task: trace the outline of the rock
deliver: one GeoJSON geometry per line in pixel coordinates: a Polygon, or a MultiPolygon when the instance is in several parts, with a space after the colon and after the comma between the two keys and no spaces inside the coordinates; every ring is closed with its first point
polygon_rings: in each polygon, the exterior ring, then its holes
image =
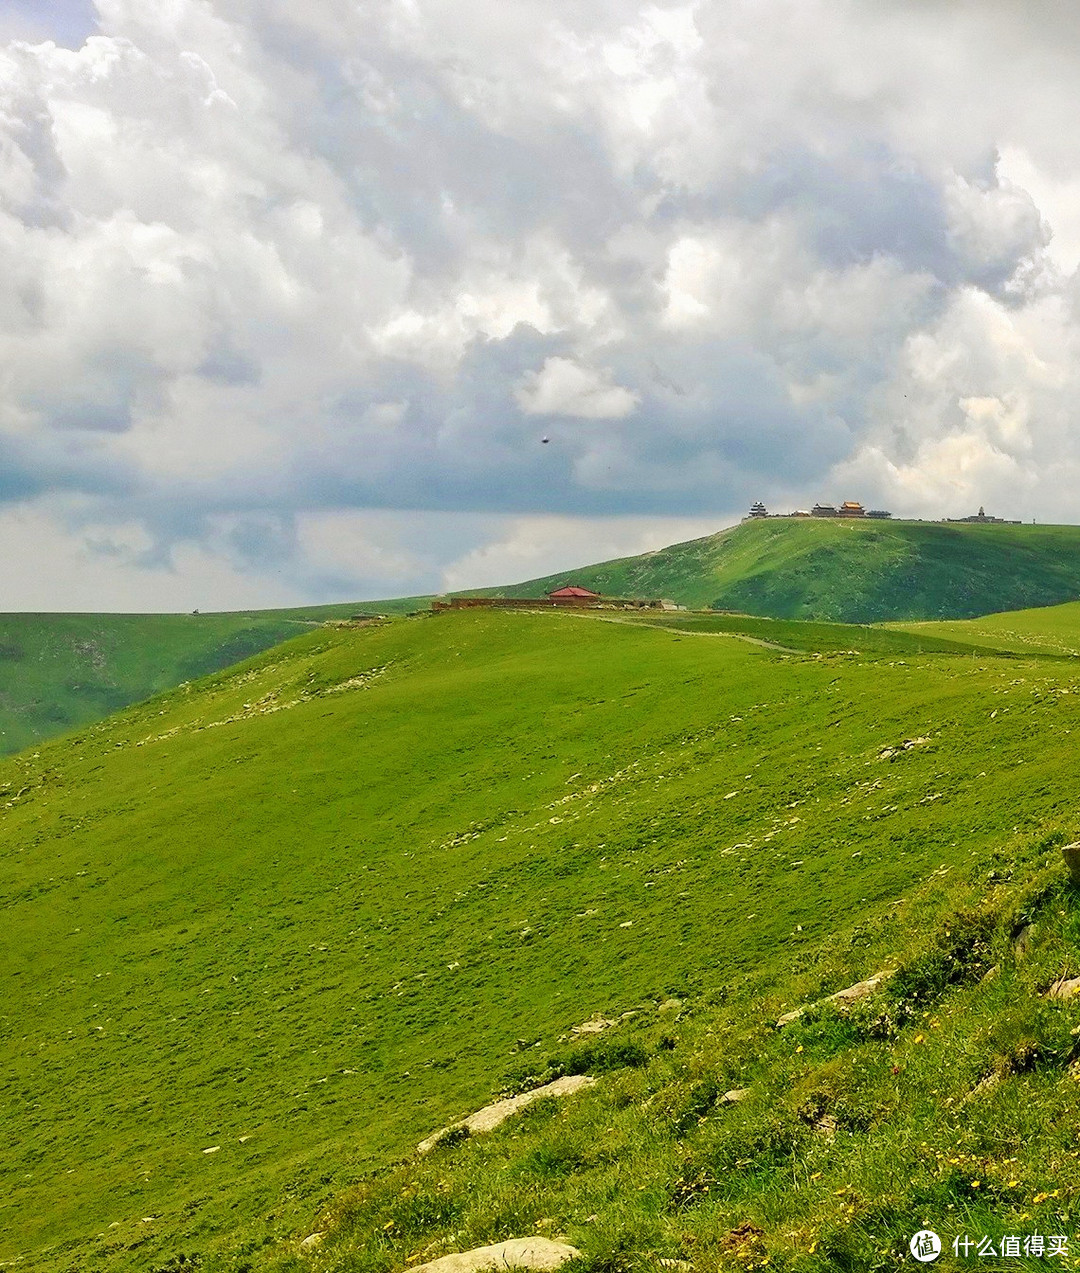
{"type": "Polygon", "coordinates": [[[678,1011],[683,1005],[682,1000],[675,998],[669,998],[658,1005],[657,1012],[665,1012],[678,1011]]]}
{"type": "Polygon", "coordinates": [[[838,1126],[837,1120],[832,1114],[825,1113],[815,1120],[813,1124],[814,1129],[822,1134],[829,1140],[834,1139],[838,1126]]]}
{"type": "Polygon", "coordinates": [[[741,1102],[749,1095],[749,1089],[733,1089],[724,1093],[721,1099],[721,1104],[729,1104],[741,1102]]]}
{"type": "Polygon", "coordinates": [[[563,1077],[514,1097],[504,1099],[488,1105],[464,1119],[427,1137],[416,1147],[419,1153],[426,1154],[436,1146],[442,1137],[459,1130],[470,1135],[490,1131],[531,1104],[546,1097],[563,1097],[594,1086],[597,1080],[584,1074],[563,1077]]]}
{"type": "Polygon", "coordinates": [[[1080,977],[1062,978],[1055,982],[1046,993],[1046,998],[1061,1000],[1066,1000],[1076,997],[1080,992],[1080,977]]]}
{"type": "Polygon", "coordinates": [[[810,1005],[803,1005],[784,1014],[777,1020],[777,1027],[781,1028],[800,1018],[809,1007],[816,1007],[833,1002],[841,1007],[845,1007],[868,996],[885,980],[894,974],[895,969],[887,969],[879,972],[864,981],[855,984],[815,1002],[810,1005]]]}
{"type": "Polygon", "coordinates": [[[1034,924],[1028,923],[1023,926],[1016,935],[1013,942],[1014,951],[1019,959],[1028,954],[1033,944],[1036,929],[1034,924]]]}
{"type": "Polygon", "coordinates": [[[304,1238],[299,1244],[301,1249],[308,1250],[313,1249],[321,1245],[325,1234],[321,1231],[317,1231],[304,1238]]]}
{"type": "Polygon", "coordinates": [[[615,1025],[616,1020],[600,1017],[595,1017],[571,1029],[571,1033],[575,1035],[587,1035],[599,1033],[615,1025]]]}
{"type": "Polygon", "coordinates": [[[557,1268],[568,1260],[579,1257],[581,1253],[569,1244],[535,1236],[510,1239],[499,1243],[445,1256],[413,1268],[410,1273],[471,1273],[478,1270],[516,1268],[539,1270],[549,1270],[557,1268]]]}
{"type": "Polygon", "coordinates": [[[1062,847],[1062,855],[1074,884],[1080,885],[1080,842],[1075,842],[1062,847]]]}

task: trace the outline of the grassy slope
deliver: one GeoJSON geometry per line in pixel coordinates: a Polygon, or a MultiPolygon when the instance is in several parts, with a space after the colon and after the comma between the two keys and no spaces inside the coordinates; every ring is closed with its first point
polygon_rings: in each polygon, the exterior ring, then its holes
{"type": "Polygon", "coordinates": [[[413,599],[399,601],[320,606],[288,610],[202,614],[0,614],[0,753],[9,753],[104,716],[125,705],[232,664],[290,638],[316,623],[367,609],[386,611],[410,607],[413,599]]]}
{"type": "Polygon", "coordinates": [[[979,642],[1020,653],[1036,653],[1080,656],[1080,603],[1068,603],[1031,610],[991,614],[967,621],[943,621],[896,625],[890,630],[935,639],[979,642]]]}
{"type": "MultiPolygon", "coordinates": [[[[1063,661],[920,654],[891,647],[854,654],[790,655],[723,634],[698,636],[565,614],[461,613],[361,630],[324,629],[0,766],[5,930],[0,1097],[11,1146],[0,1213],[1,1256],[30,1269],[156,1269],[198,1251],[205,1270],[240,1270],[278,1235],[308,1226],[348,1181],[400,1154],[421,1135],[489,1098],[516,1066],[515,1040],[528,1042],[534,1070],[569,1026],[594,1012],[641,1008],[641,1038],[662,1053],[586,1109],[619,1126],[628,1164],[652,1162],[648,1208],[625,1210],[616,1158],[576,1170],[541,1125],[524,1164],[512,1132],[487,1149],[467,1146],[453,1188],[473,1199],[439,1210],[453,1165],[338,1208],[325,1267],[390,1269],[455,1232],[506,1236],[523,1222],[552,1217],[595,1254],[644,1223],[641,1244],[673,1243],[679,1214],[666,1173],[691,1153],[696,1115],[661,1137],[639,1109],[654,1084],[669,1094],[758,1065],[764,1090],[781,1091],[791,1056],[760,1033],[762,1014],[900,956],[952,896],[940,880],[978,891],[989,864],[1036,853],[1048,830],[1074,838],[1080,786],[1070,731],[1080,730],[1080,675],[1063,661]],[[672,993],[698,1006],[698,1025],[662,1039],[654,1004],[672,993]],[[749,1029],[751,1043],[718,1054],[708,1032],[749,1029]],[[712,1016],[726,998],[739,1009],[732,1021],[712,1016]],[[890,757],[884,750],[914,737],[925,740],[890,757]]],[[[769,1162],[792,1157],[784,1130],[769,1162]]]]}
{"type": "MultiPolygon", "coordinates": [[[[909,522],[875,523],[771,520],[748,524],[642,556],[588,567],[501,589],[506,595],[534,596],[572,579],[612,594],[661,595],[695,607],[715,607],[777,617],[862,623],[880,620],[958,618],[1032,605],[1046,606],[1080,595],[1080,527],[951,526],[909,522]]],[[[296,633],[299,625],[345,616],[359,608],[398,613],[427,603],[423,597],[292,610],[202,615],[0,615],[0,753],[13,751],[105,715],[117,708],[270,647],[296,633]]]]}
{"type": "Polygon", "coordinates": [[[570,581],[615,595],[665,596],[692,607],[714,607],[780,617],[863,623],[892,619],[964,618],[995,611],[1056,604],[1080,596],[1080,527],[947,525],[934,523],[777,519],[743,524],[715,535],[640,556],[585,567],[503,589],[507,595],[538,595],[570,581]]]}

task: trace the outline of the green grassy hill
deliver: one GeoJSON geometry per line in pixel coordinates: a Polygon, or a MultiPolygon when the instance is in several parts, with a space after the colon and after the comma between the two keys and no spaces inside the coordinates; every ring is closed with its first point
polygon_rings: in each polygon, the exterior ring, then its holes
{"type": "MultiPolygon", "coordinates": [[[[763,616],[855,623],[901,620],[960,619],[997,611],[1055,604],[1080,597],[1080,527],[982,526],[905,522],[794,521],[777,519],[740,525],[711,536],[640,556],[587,567],[493,590],[511,596],[534,596],[572,580],[610,594],[667,597],[694,608],[716,608],[763,616]]],[[[365,609],[397,614],[427,604],[429,597],[284,610],[199,615],[0,615],[0,754],[9,753],[99,718],[118,708],[268,649],[310,625],[365,609]]]]}
{"type": "Polygon", "coordinates": [[[341,618],[369,607],[388,612],[412,607],[414,598],[399,601],[320,606],[289,610],[201,614],[0,614],[0,754],[10,753],[105,716],[123,706],[240,661],[292,637],[327,619],[341,618]]]}
{"type": "Polygon", "coordinates": [[[939,524],[923,522],[772,519],[745,523],[717,534],[650,553],[564,572],[499,590],[510,596],[539,596],[570,581],[612,595],[665,596],[693,608],[722,608],[766,616],[864,623],[895,619],[966,618],[993,612],[1056,604],[1080,597],[1080,527],[939,524]]]}
{"type": "Polygon", "coordinates": [[[431,1255],[528,1230],[569,1235],[594,1273],[647,1269],[661,1255],[704,1268],[894,1268],[898,1234],[917,1222],[1033,1225],[1057,1234],[1080,1218],[1073,1043],[1080,1007],[1038,997],[1072,962],[1080,915],[1054,846],[1080,835],[1080,670],[1068,656],[993,655],[986,637],[756,623],[702,631],[697,616],[671,616],[671,628],[584,615],[458,612],[359,629],[323,628],[0,765],[0,896],[6,937],[0,967],[0,1105],[8,1142],[0,1207],[0,1261],[24,1270],[397,1270],[431,1255]],[[416,1162],[410,1146],[505,1088],[582,1068],[603,1078],[595,1092],[416,1162]],[[770,1028],[777,1014],[887,966],[902,968],[892,988],[851,1021],[820,1011],[786,1032],[770,1028]],[[597,1012],[623,1022],[590,1043],[572,1041],[571,1028],[597,1012]],[[1013,939],[1031,920],[1030,959],[1020,963],[1013,939]],[[727,1087],[748,1088],[745,1103],[723,1106],[727,1087]],[[300,1250],[298,1238],[325,1229],[324,1245],[300,1250]]]}

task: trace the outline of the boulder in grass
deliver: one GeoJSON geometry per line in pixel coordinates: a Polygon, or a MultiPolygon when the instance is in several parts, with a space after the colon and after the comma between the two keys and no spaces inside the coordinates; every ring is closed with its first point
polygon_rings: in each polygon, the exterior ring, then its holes
{"type": "Polygon", "coordinates": [[[489,1104],[461,1121],[439,1131],[423,1140],[417,1147],[419,1153],[427,1154],[446,1138],[452,1139],[493,1130],[508,1118],[535,1102],[546,1097],[564,1097],[595,1085],[597,1079],[584,1075],[571,1075],[563,1077],[519,1095],[489,1104]]]}
{"type": "MultiPolygon", "coordinates": [[[[809,1007],[819,1007],[826,1004],[834,1004],[841,1008],[845,1007],[864,998],[875,991],[882,982],[894,974],[895,969],[885,969],[864,980],[815,1002],[809,1007]]],[[[781,1028],[799,1019],[807,1009],[807,1004],[783,1014],[777,1021],[777,1026],[781,1028]]]]}
{"type": "Polygon", "coordinates": [[[1074,884],[1080,885],[1080,842],[1075,842],[1062,847],[1062,855],[1074,884]]]}
{"type": "Polygon", "coordinates": [[[581,1252],[568,1244],[541,1237],[513,1238],[499,1243],[445,1256],[413,1268],[409,1273],[480,1273],[484,1270],[497,1269],[524,1269],[542,1271],[555,1269],[567,1261],[580,1256],[581,1252]]]}
{"type": "Polygon", "coordinates": [[[1068,1000],[1080,995],[1080,977],[1062,978],[1054,982],[1047,993],[1048,998],[1060,1000],[1068,1000]]]}

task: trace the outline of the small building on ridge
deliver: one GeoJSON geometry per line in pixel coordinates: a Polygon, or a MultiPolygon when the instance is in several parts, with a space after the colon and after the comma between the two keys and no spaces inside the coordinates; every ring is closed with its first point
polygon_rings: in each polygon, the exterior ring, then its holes
{"type": "Polygon", "coordinates": [[[599,599],[601,594],[576,586],[567,586],[547,593],[549,600],[586,600],[599,599]]]}

